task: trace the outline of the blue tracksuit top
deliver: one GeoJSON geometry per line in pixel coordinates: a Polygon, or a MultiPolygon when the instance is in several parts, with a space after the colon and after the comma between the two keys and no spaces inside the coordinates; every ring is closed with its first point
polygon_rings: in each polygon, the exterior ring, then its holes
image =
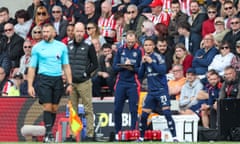
{"type": "Polygon", "coordinates": [[[148,88],[148,92],[158,91],[161,89],[162,89],[166,92],[168,92],[168,89],[166,75],[166,69],[165,60],[164,56],[161,55],[155,52],[153,52],[150,56],[152,59],[152,63],[150,64],[146,62],[141,64],[141,66],[139,70],[139,78],[142,79],[146,72],[147,78],[148,88]]]}
{"type": "Polygon", "coordinates": [[[115,56],[114,57],[113,65],[113,69],[117,74],[118,72],[117,81],[121,81],[131,83],[136,83],[136,80],[138,80],[138,76],[137,76],[141,61],[142,56],[142,52],[140,48],[136,43],[134,47],[130,49],[126,47],[126,45],[121,46],[117,51],[115,56]],[[130,71],[124,68],[119,67],[117,64],[124,64],[127,59],[129,59],[134,66],[133,65],[134,69],[133,71],[130,71]]]}

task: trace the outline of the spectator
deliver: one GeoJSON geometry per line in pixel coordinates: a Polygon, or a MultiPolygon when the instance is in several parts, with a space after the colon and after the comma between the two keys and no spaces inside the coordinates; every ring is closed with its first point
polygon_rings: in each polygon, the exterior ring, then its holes
{"type": "Polygon", "coordinates": [[[24,40],[23,38],[18,35],[14,32],[14,28],[13,24],[9,23],[6,23],[4,27],[4,31],[5,35],[3,38],[4,41],[2,46],[9,57],[11,61],[11,68],[15,68],[19,67],[19,64],[21,56],[24,54],[22,47],[24,40]]]}
{"type": "Polygon", "coordinates": [[[196,0],[192,0],[190,3],[190,5],[191,17],[190,15],[188,21],[190,25],[190,31],[193,32],[198,33],[196,34],[201,34],[202,30],[202,23],[207,19],[207,15],[205,13],[201,13],[200,11],[200,7],[198,2],[196,0]]]}
{"type": "Polygon", "coordinates": [[[151,7],[151,11],[153,12],[149,13],[145,13],[144,15],[151,21],[156,25],[157,23],[161,23],[167,26],[169,25],[170,19],[170,15],[164,11],[162,10],[163,4],[161,0],[153,0],[151,4],[149,6],[151,7]]]}
{"type": "Polygon", "coordinates": [[[91,22],[87,24],[86,28],[88,36],[88,38],[84,41],[90,45],[92,44],[92,40],[95,39],[99,39],[100,43],[100,48],[105,42],[106,44],[106,41],[104,37],[100,34],[100,32],[99,28],[96,23],[93,23],[91,22]]]}
{"type": "Polygon", "coordinates": [[[140,13],[146,12],[150,12],[149,5],[152,1],[150,0],[131,0],[131,2],[129,3],[136,5],[140,13]]]}
{"type": "Polygon", "coordinates": [[[6,23],[10,23],[14,25],[16,24],[16,21],[12,18],[10,17],[9,13],[9,9],[6,7],[0,7],[0,37],[3,33],[4,35],[4,26],[6,23]]]}
{"type": "Polygon", "coordinates": [[[213,69],[217,71],[220,76],[223,76],[224,74],[224,68],[232,64],[231,63],[231,62],[234,56],[234,55],[230,50],[230,44],[227,42],[223,42],[221,45],[220,49],[219,47],[220,54],[215,55],[211,63],[208,67],[208,71],[209,70],[213,69]]]}
{"type": "Polygon", "coordinates": [[[55,39],[59,40],[59,41],[66,36],[66,31],[68,23],[68,21],[63,19],[62,16],[62,8],[60,6],[54,5],[52,8],[52,18],[51,23],[54,27],[56,30],[56,35],[55,39]]]}
{"type": "Polygon", "coordinates": [[[179,45],[178,43],[175,47],[175,52],[173,56],[173,64],[178,64],[182,65],[183,69],[183,73],[185,77],[187,70],[187,69],[191,67],[192,65],[193,56],[190,54],[189,53],[186,49],[184,45],[184,44],[179,43],[179,45]]]}
{"type": "Polygon", "coordinates": [[[129,6],[128,4],[127,11],[127,15],[128,13],[126,23],[124,29],[124,33],[130,30],[136,31],[137,38],[139,38],[140,37],[142,33],[141,32],[141,27],[143,23],[146,18],[140,13],[139,12],[136,5],[132,4],[130,4],[129,6]]]}
{"type": "Polygon", "coordinates": [[[129,108],[131,116],[131,128],[129,129],[133,130],[136,129],[137,119],[138,114],[137,113],[137,106],[139,94],[140,86],[139,80],[137,76],[140,65],[142,53],[138,44],[137,43],[137,38],[136,34],[132,31],[128,31],[126,37],[126,43],[118,49],[118,50],[114,58],[113,67],[114,73],[115,71],[118,75],[118,80],[115,85],[115,97],[114,101],[115,131],[115,136],[116,140],[119,140],[118,136],[118,132],[121,131],[122,127],[122,115],[124,104],[126,99],[128,99],[129,103],[129,108]],[[123,65],[124,66],[120,66],[119,64],[123,65]]]}
{"type": "Polygon", "coordinates": [[[184,1],[179,1],[180,3],[180,7],[181,11],[189,16],[191,15],[190,5],[191,1],[192,0],[188,0],[184,1]]]}
{"type": "Polygon", "coordinates": [[[31,37],[33,38],[29,40],[31,41],[31,42],[33,46],[42,40],[43,36],[42,35],[42,30],[41,26],[35,26],[32,30],[31,37]]]}
{"type": "Polygon", "coordinates": [[[157,45],[156,45],[157,47],[156,52],[162,55],[163,57],[164,55],[166,67],[167,72],[169,72],[170,69],[171,71],[171,67],[173,63],[173,55],[174,51],[169,47],[168,48],[167,40],[165,39],[158,39],[157,41],[157,45]]]}
{"type": "Polygon", "coordinates": [[[216,115],[210,115],[210,111],[216,111],[213,106],[214,104],[217,100],[218,99],[221,86],[221,81],[220,83],[221,78],[220,77],[216,71],[212,71],[208,78],[208,82],[210,82],[204,86],[203,90],[199,91],[198,95],[198,99],[201,99],[202,101],[206,101],[202,104],[201,105],[200,109],[201,113],[201,118],[203,127],[207,128],[212,127],[210,128],[215,128],[216,126],[216,115]],[[209,123],[210,122],[212,123],[209,123]],[[210,124],[212,125],[209,125],[210,124]]]}
{"type": "Polygon", "coordinates": [[[24,71],[25,73],[27,67],[28,67],[30,61],[31,55],[32,45],[31,41],[27,39],[27,40],[24,41],[23,46],[24,55],[21,57],[20,62],[19,72],[22,74],[24,74],[24,71]]]}
{"type": "Polygon", "coordinates": [[[157,40],[157,36],[155,35],[155,31],[154,24],[151,22],[153,21],[145,20],[142,25],[141,30],[142,34],[139,38],[139,41],[140,45],[144,45],[143,44],[145,40],[146,39],[151,38],[156,44],[157,40]]]}
{"type": "Polygon", "coordinates": [[[38,0],[31,0],[33,1],[31,5],[29,7],[28,5],[27,11],[30,18],[34,19],[35,15],[34,15],[37,9],[37,7],[41,6],[45,6],[46,5],[42,2],[44,1],[38,0]]]}
{"type": "Polygon", "coordinates": [[[180,95],[182,87],[185,83],[186,82],[186,78],[184,77],[183,70],[183,66],[180,64],[174,64],[171,71],[173,74],[174,79],[173,80],[169,80],[168,83],[169,90],[169,94],[171,98],[172,99],[180,100],[178,99],[180,99],[180,95]]]}
{"type": "Polygon", "coordinates": [[[190,30],[190,25],[187,23],[182,23],[178,25],[178,32],[180,36],[179,39],[179,43],[183,43],[184,44],[186,49],[190,54],[194,56],[197,50],[198,51],[200,48],[200,43],[202,39],[200,35],[199,34],[201,33],[196,33],[190,30]]]}
{"type": "Polygon", "coordinates": [[[4,69],[4,72],[7,78],[9,76],[11,68],[11,61],[9,57],[5,51],[4,53],[1,47],[0,50],[0,67],[4,69]]]}
{"type": "Polygon", "coordinates": [[[207,8],[208,19],[203,22],[202,27],[202,37],[203,37],[207,34],[213,33],[215,31],[214,22],[215,19],[217,15],[217,10],[216,6],[212,5],[209,5],[207,8]]]}
{"type": "Polygon", "coordinates": [[[85,1],[84,8],[84,13],[87,17],[88,18],[83,20],[85,25],[91,22],[92,23],[96,23],[97,25],[98,21],[99,17],[100,17],[100,13],[96,11],[96,7],[94,2],[92,1],[85,1]]]}
{"type": "Polygon", "coordinates": [[[20,86],[23,81],[23,74],[22,74],[18,72],[19,73],[16,73],[14,74],[12,79],[9,80],[9,81],[11,85],[12,86],[5,87],[4,85],[4,90],[2,94],[2,96],[20,96],[20,86]]]}
{"type": "Polygon", "coordinates": [[[225,23],[225,28],[231,29],[232,27],[231,28],[231,23],[232,19],[235,15],[234,5],[232,1],[228,0],[224,1],[223,5],[225,16],[226,14],[225,23]]]}
{"type": "Polygon", "coordinates": [[[159,39],[166,39],[167,41],[168,47],[172,49],[175,47],[173,46],[175,46],[173,37],[170,35],[169,35],[168,31],[168,27],[165,25],[161,23],[157,23],[155,26],[155,34],[158,38],[159,39]]]}
{"type": "MultiPolygon", "coordinates": [[[[94,38],[95,39],[91,39],[93,40],[91,41],[93,46],[94,46],[98,60],[99,60],[99,59],[102,54],[102,52],[101,47],[102,47],[99,39],[98,38],[94,38]]],[[[91,45],[91,44],[90,43],[90,45],[91,45]]],[[[103,43],[103,45],[104,45],[104,44],[103,43]]]]}
{"type": "Polygon", "coordinates": [[[114,16],[111,11],[112,9],[111,3],[110,3],[106,0],[101,4],[101,15],[98,20],[98,26],[100,29],[100,34],[105,37],[109,37],[112,29],[116,29],[116,20],[114,20],[114,16]]]}
{"type": "Polygon", "coordinates": [[[182,23],[187,21],[188,17],[185,13],[182,12],[180,8],[180,4],[178,0],[173,0],[171,3],[171,11],[172,11],[171,15],[171,19],[168,27],[168,31],[169,35],[173,36],[174,38],[174,43],[177,43],[179,40],[178,27],[177,27],[179,23],[182,23]]]}
{"type": "Polygon", "coordinates": [[[116,7],[112,9],[113,13],[117,13],[115,12],[119,11],[123,13],[125,13],[128,5],[130,4],[131,0],[121,0],[121,3],[116,6],[116,7]]]}
{"type": "Polygon", "coordinates": [[[235,55],[235,50],[234,48],[236,47],[236,43],[239,39],[240,41],[240,19],[236,17],[232,17],[234,18],[231,18],[231,26],[230,24],[231,30],[227,33],[226,34],[223,39],[223,41],[227,41],[230,43],[231,53],[232,51],[235,55]]]}
{"type": "Polygon", "coordinates": [[[183,86],[181,90],[180,98],[179,103],[180,109],[180,114],[194,114],[192,113],[197,111],[195,110],[199,110],[193,105],[196,105],[198,103],[197,96],[198,92],[203,88],[203,86],[199,79],[197,77],[196,72],[193,68],[189,68],[187,71],[186,78],[186,82],[183,86]]]}
{"type": "Polygon", "coordinates": [[[96,70],[98,66],[98,62],[95,50],[93,46],[94,45],[89,45],[84,42],[85,29],[85,25],[81,22],[77,22],[75,25],[74,30],[74,42],[68,44],[69,56],[70,65],[71,65],[73,84],[73,92],[71,96],[70,96],[73,107],[77,112],[78,110],[78,105],[80,97],[82,101],[81,101],[84,106],[87,122],[87,135],[85,139],[82,140],[86,141],[93,141],[94,131],[94,127],[93,123],[94,121],[93,116],[92,95],[92,83],[90,77],[91,77],[91,73],[95,71],[96,70]]]}
{"type": "Polygon", "coordinates": [[[3,96],[4,91],[7,91],[3,89],[5,88],[6,89],[9,89],[7,88],[11,86],[11,85],[10,81],[9,81],[7,76],[3,67],[0,67],[0,96],[3,96]]]}
{"type": "Polygon", "coordinates": [[[223,39],[225,35],[229,30],[227,29],[225,29],[224,22],[224,18],[222,17],[216,17],[214,21],[215,32],[211,33],[213,34],[215,43],[217,48],[219,48],[223,39]]]}
{"type": "Polygon", "coordinates": [[[24,39],[26,38],[28,33],[30,29],[30,27],[32,23],[32,18],[31,20],[27,12],[28,11],[26,11],[23,9],[19,10],[15,13],[15,19],[17,20],[17,24],[14,26],[14,30],[16,33],[17,34],[23,38],[24,39]]]}
{"type": "Polygon", "coordinates": [[[73,24],[78,21],[81,21],[81,19],[84,19],[83,14],[83,9],[84,9],[83,5],[78,5],[72,2],[72,0],[60,0],[61,3],[63,7],[63,19],[68,21],[69,23],[73,24]]]}
{"type": "Polygon", "coordinates": [[[116,21],[116,37],[117,43],[119,42],[121,43],[123,39],[124,41],[123,37],[124,36],[123,34],[123,30],[125,26],[125,18],[128,16],[126,16],[127,14],[126,13],[119,12],[115,13],[114,18],[116,21]]]}
{"type": "Polygon", "coordinates": [[[31,35],[32,33],[32,31],[35,26],[39,26],[42,27],[45,23],[49,23],[50,21],[50,16],[46,8],[47,7],[42,6],[38,6],[40,7],[37,7],[35,12],[34,15],[33,23],[32,23],[31,27],[27,36],[29,39],[32,39],[31,35]]]}
{"type": "Polygon", "coordinates": [[[197,75],[204,75],[203,77],[199,77],[201,78],[205,77],[206,72],[208,71],[208,67],[212,61],[214,57],[218,52],[214,44],[214,40],[212,35],[211,34],[207,34],[204,38],[204,48],[198,50],[195,55],[193,59],[192,66],[194,68],[197,75]]]}
{"type": "Polygon", "coordinates": [[[240,84],[239,77],[238,77],[235,69],[231,66],[227,66],[224,71],[224,81],[221,89],[219,95],[219,99],[231,98],[235,98],[239,99],[240,97],[240,92],[239,88],[240,84]]]}
{"type": "Polygon", "coordinates": [[[97,75],[92,78],[93,88],[93,96],[98,97],[102,96],[100,95],[101,87],[104,86],[108,86],[112,94],[114,90],[113,87],[115,83],[115,73],[114,73],[112,68],[113,64],[114,54],[113,52],[110,44],[105,44],[102,46],[102,50],[103,54],[100,56],[99,61],[99,67],[97,71],[97,75]]]}
{"type": "Polygon", "coordinates": [[[231,62],[231,65],[235,68],[238,73],[239,78],[240,76],[240,40],[236,42],[236,53],[231,62]]]}
{"type": "Polygon", "coordinates": [[[64,37],[61,41],[65,44],[67,45],[68,43],[73,41],[74,37],[74,25],[72,24],[68,24],[66,31],[66,37],[64,37]]]}

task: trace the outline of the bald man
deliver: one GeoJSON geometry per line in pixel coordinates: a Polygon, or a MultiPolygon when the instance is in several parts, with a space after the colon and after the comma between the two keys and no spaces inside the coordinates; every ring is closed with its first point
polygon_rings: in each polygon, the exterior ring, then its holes
{"type": "Polygon", "coordinates": [[[69,58],[72,72],[73,82],[73,92],[71,96],[70,97],[75,111],[78,111],[78,104],[80,99],[82,100],[80,101],[84,106],[87,122],[87,135],[85,139],[82,140],[85,141],[93,141],[94,128],[93,123],[94,121],[93,116],[92,95],[92,89],[91,74],[98,66],[98,62],[95,49],[93,46],[88,44],[84,42],[85,29],[85,25],[83,23],[79,22],[75,24],[74,33],[74,39],[73,43],[69,43],[68,45],[69,51],[69,58]]]}

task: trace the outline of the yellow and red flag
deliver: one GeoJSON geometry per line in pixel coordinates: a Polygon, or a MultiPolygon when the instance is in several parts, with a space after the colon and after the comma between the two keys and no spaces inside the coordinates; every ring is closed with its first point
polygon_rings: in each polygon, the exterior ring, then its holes
{"type": "Polygon", "coordinates": [[[70,101],[69,102],[69,113],[70,111],[69,118],[70,126],[72,131],[75,136],[77,136],[80,132],[82,130],[83,126],[82,122],[75,110],[74,110],[70,101]]]}

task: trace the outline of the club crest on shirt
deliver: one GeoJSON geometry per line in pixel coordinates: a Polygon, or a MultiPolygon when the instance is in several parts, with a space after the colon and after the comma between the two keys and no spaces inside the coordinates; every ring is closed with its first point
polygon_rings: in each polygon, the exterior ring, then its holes
{"type": "Polygon", "coordinates": [[[133,57],[137,57],[137,52],[133,52],[133,57]]]}

